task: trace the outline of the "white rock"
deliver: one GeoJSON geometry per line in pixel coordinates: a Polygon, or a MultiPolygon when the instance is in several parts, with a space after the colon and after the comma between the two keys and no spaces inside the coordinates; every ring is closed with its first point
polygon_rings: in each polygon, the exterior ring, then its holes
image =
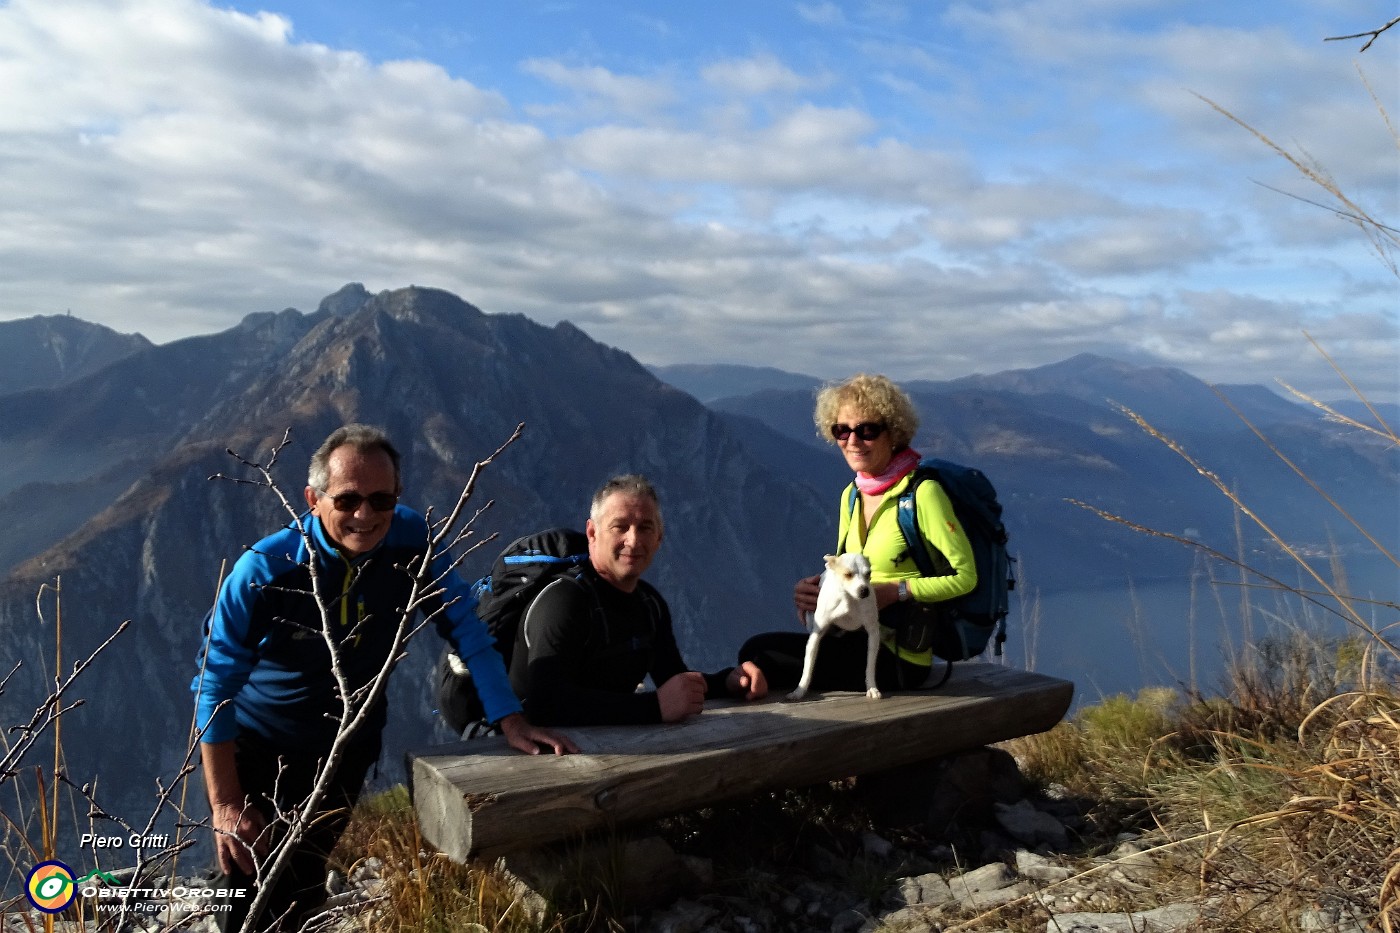
{"type": "Polygon", "coordinates": [[[1073,869],[1056,864],[1044,856],[1022,850],[1016,852],[1016,871],[1023,877],[1046,883],[1054,883],[1073,877],[1077,872],[1073,869]]]}
{"type": "Polygon", "coordinates": [[[918,876],[901,878],[895,888],[886,898],[889,903],[897,907],[905,906],[938,905],[946,903],[954,899],[953,893],[947,881],[934,872],[918,876]]]}
{"type": "Polygon", "coordinates": [[[1072,913],[1056,915],[1047,922],[1046,933],[1181,933],[1194,928],[1201,915],[1200,909],[1192,904],[1175,904],[1143,912],[1123,913],[1072,913]]]}
{"type": "Polygon", "coordinates": [[[949,884],[955,896],[962,897],[969,893],[973,893],[997,890],[1008,887],[1015,883],[1016,876],[1012,869],[1002,862],[993,862],[979,868],[960,874],[949,880],[949,884]]]}

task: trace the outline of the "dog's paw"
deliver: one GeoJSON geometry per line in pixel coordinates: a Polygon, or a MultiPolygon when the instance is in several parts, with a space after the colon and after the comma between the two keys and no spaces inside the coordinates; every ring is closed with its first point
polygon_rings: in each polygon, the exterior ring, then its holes
{"type": "Polygon", "coordinates": [[[787,695],[787,700],[801,700],[806,695],[807,691],[805,688],[799,687],[787,695]]]}
{"type": "Polygon", "coordinates": [[[866,692],[867,698],[877,700],[882,699],[883,695],[879,689],[871,686],[866,692]]]}

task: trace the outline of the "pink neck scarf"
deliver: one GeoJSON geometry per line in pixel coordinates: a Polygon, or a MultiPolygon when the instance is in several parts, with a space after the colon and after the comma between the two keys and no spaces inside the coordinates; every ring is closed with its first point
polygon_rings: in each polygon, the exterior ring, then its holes
{"type": "Polygon", "coordinates": [[[866,495],[880,495],[897,483],[917,466],[921,458],[920,454],[911,448],[907,447],[893,455],[885,471],[877,476],[862,472],[856,473],[854,482],[859,491],[866,495]]]}

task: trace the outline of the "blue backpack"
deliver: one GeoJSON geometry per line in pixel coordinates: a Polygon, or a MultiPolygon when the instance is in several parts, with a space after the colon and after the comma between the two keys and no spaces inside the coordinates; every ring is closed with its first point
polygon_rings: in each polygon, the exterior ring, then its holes
{"type": "MultiPolygon", "coordinates": [[[[982,654],[995,635],[994,655],[1001,656],[1005,638],[1005,620],[1009,613],[1009,593],[1014,587],[1013,560],[1007,550],[1008,535],[1001,517],[1003,512],[992,484],[980,470],[935,458],[922,459],[897,503],[896,518],[910,555],[922,576],[948,576],[954,571],[944,555],[931,546],[923,547],[914,495],[918,485],[927,479],[938,482],[950,499],[954,512],[971,544],[978,577],[977,587],[969,593],[937,604],[938,622],[927,646],[943,661],[962,661],[982,654]]],[[[858,493],[853,484],[849,490],[846,503],[848,515],[854,507],[858,493]]]]}

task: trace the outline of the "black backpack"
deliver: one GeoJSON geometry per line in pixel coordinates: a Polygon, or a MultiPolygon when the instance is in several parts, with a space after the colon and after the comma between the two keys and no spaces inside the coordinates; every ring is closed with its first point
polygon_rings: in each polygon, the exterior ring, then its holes
{"type": "MultiPolygon", "coordinates": [[[[582,532],[566,528],[554,528],[520,537],[504,548],[494,561],[490,573],[473,584],[470,590],[477,601],[476,613],[495,640],[508,672],[520,625],[530,604],[548,584],[562,577],[570,577],[591,595],[595,620],[594,630],[600,637],[604,651],[611,643],[608,621],[589,576],[581,572],[589,563],[587,538],[582,532]]],[[[484,721],[484,709],[466,666],[450,647],[444,651],[434,675],[436,704],[443,719],[457,734],[484,721]]],[[[627,650],[650,650],[660,609],[648,602],[652,631],[639,645],[627,644],[627,650]]]]}
{"type": "MultiPolygon", "coordinates": [[[[932,547],[917,546],[922,539],[914,496],[919,483],[933,479],[944,489],[971,545],[979,582],[971,593],[925,607],[918,604],[904,614],[908,624],[895,625],[899,645],[914,651],[929,650],[947,662],[963,661],[981,654],[995,635],[994,655],[1000,656],[1005,638],[1005,621],[1009,613],[1009,593],[1014,587],[1013,559],[1007,551],[1008,535],[1002,520],[1002,508],[992,484],[980,470],[935,458],[922,459],[897,503],[896,517],[910,554],[922,576],[949,576],[953,570],[945,556],[932,547]]],[[[854,508],[857,492],[853,484],[847,496],[847,513],[854,508]]]]}
{"type": "MultiPolygon", "coordinates": [[[[493,563],[490,574],[476,581],[470,589],[477,602],[476,613],[493,637],[508,671],[521,618],[536,595],[549,583],[561,576],[574,575],[588,559],[586,535],[573,529],[553,528],[518,538],[501,551],[493,563]]],[[[465,664],[450,646],[444,651],[435,673],[435,696],[439,713],[453,731],[461,734],[467,727],[484,720],[484,709],[465,664]]]]}

